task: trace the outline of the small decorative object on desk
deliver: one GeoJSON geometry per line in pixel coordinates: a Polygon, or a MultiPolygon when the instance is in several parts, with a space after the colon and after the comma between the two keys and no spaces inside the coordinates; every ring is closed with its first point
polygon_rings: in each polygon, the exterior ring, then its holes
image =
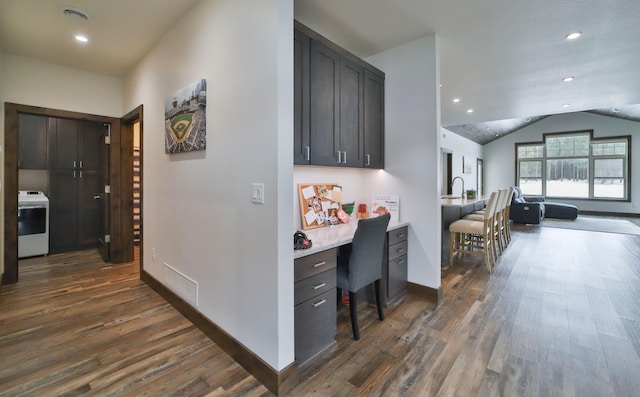
{"type": "Polygon", "coordinates": [[[473,189],[471,189],[466,191],[467,199],[475,199],[476,197],[476,191],[473,189]]]}
{"type": "Polygon", "coordinates": [[[369,215],[366,208],[366,204],[359,204],[358,211],[357,215],[356,213],[356,218],[359,219],[365,219],[369,217],[369,215]]]}
{"type": "Polygon", "coordinates": [[[305,249],[311,248],[312,246],[312,242],[306,235],[306,234],[300,231],[296,231],[294,234],[294,250],[305,249]]]}
{"type": "Polygon", "coordinates": [[[349,203],[343,203],[342,205],[342,209],[346,212],[347,216],[348,214],[350,217],[353,212],[355,206],[355,202],[351,202],[349,203]]]}
{"type": "Polygon", "coordinates": [[[379,216],[388,213],[391,215],[391,220],[395,221],[399,221],[399,196],[395,195],[373,195],[372,201],[371,216],[379,216]]]}

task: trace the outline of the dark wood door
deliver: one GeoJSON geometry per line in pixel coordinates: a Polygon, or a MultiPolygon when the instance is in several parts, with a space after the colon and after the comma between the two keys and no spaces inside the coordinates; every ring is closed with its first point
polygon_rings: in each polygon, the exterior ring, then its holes
{"type": "Polygon", "coordinates": [[[48,117],[48,135],[50,151],[50,168],[59,169],[77,169],[79,165],[78,162],[78,148],[79,120],[68,119],[62,118],[48,117]]]}
{"type": "Polygon", "coordinates": [[[77,181],[78,175],[78,170],[51,169],[50,174],[50,251],[53,254],[72,250],[77,248],[78,234],[77,230],[78,214],[78,185],[77,181]]]}
{"type": "Polygon", "coordinates": [[[338,165],[339,135],[340,90],[339,92],[340,55],[334,51],[314,40],[311,40],[310,52],[310,162],[314,165],[328,165],[333,166],[338,165]]]}
{"type": "Polygon", "coordinates": [[[375,73],[365,69],[364,76],[364,167],[369,168],[384,169],[384,78],[375,73]]]}
{"type": "Polygon", "coordinates": [[[103,131],[100,142],[100,157],[98,175],[98,193],[93,198],[97,201],[98,207],[98,249],[104,261],[107,262],[110,260],[110,210],[110,194],[105,192],[105,186],[109,185],[109,175],[110,169],[109,165],[110,149],[110,137],[109,135],[110,127],[103,125],[103,131]]]}
{"type": "Polygon", "coordinates": [[[340,81],[340,104],[339,145],[338,150],[341,152],[339,156],[341,166],[358,167],[363,167],[363,119],[364,67],[343,57],[341,58],[340,81]]]}
{"type": "Polygon", "coordinates": [[[309,66],[310,60],[309,56],[310,46],[310,38],[297,30],[294,33],[294,164],[310,164],[309,119],[309,66]]]}
{"type": "Polygon", "coordinates": [[[21,169],[42,169],[46,170],[48,166],[47,149],[47,116],[27,114],[19,114],[18,118],[19,152],[18,162],[21,169]]]}

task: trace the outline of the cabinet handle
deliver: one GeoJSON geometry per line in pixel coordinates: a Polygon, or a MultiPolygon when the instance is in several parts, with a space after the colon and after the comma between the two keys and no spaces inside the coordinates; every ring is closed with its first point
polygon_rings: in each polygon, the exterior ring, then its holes
{"type": "Polygon", "coordinates": [[[371,165],[370,160],[370,155],[368,154],[365,155],[366,159],[366,164],[364,165],[369,166],[371,165]]]}
{"type": "Polygon", "coordinates": [[[311,147],[307,146],[305,148],[305,160],[309,161],[310,159],[310,148],[311,147]]]}
{"type": "Polygon", "coordinates": [[[401,260],[396,263],[398,264],[403,264],[404,262],[404,260],[401,260]]]}
{"type": "Polygon", "coordinates": [[[324,299],[321,300],[315,303],[312,303],[312,306],[315,308],[320,306],[324,304],[325,302],[326,304],[326,300],[324,299]]]}
{"type": "Polygon", "coordinates": [[[404,248],[400,248],[396,251],[398,252],[401,253],[399,252],[403,252],[406,250],[404,248]]]}
{"type": "Polygon", "coordinates": [[[404,238],[405,236],[405,234],[401,234],[397,235],[397,238],[404,238]]]}
{"type": "Polygon", "coordinates": [[[76,162],[74,159],[73,164],[73,168],[76,168],[76,162]]]}
{"type": "Polygon", "coordinates": [[[79,177],[82,178],[83,178],[83,172],[81,169],[79,172],[79,177]]]}
{"type": "Polygon", "coordinates": [[[346,151],[342,152],[344,153],[344,157],[343,162],[345,165],[347,162],[347,153],[346,151]]]}
{"type": "Polygon", "coordinates": [[[317,263],[312,266],[315,268],[317,268],[326,264],[326,261],[322,261],[322,262],[317,263]]]}
{"type": "Polygon", "coordinates": [[[339,164],[342,163],[342,157],[341,153],[342,153],[341,151],[337,151],[338,157],[337,163],[339,164]]]}
{"type": "Polygon", "coordinates": [[[83,161],[79,161],[79,168],[83,168],[83,161]]]}
{"type": "Polygon", "coordinates": [[[312,286],[312,289],[315,290],[319,289],[327,285],[325,284],[327,283],[323,283],[316,285],[312,286]]]}
{"type": "Polygon", "coordinates": [[[73,178],[76,179],[76,172],[74,169],[73,174],[73,178]]]}

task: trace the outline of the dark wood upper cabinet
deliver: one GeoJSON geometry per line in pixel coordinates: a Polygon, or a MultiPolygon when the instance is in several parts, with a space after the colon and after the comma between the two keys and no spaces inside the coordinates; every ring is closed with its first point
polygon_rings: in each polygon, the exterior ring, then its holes
{"type": "Polygon", "coordinates": [[[45,170],[48,168],[47,145],[47,117],[45,116],[19,113],[18,119],[19,155],[19,168],[24,169],[40,169],[45,170]]]}
{"type": "Polygon", "coordinates": [[[309,121],[309,87],[310,41],[309,37],[298,31],[294,31],[294,36],[294,164],[310,164],[309,121]]]}
{"type": "Polygon", "coordinates": [[[48,121],[49,140],[51,161],[50,162],[50,168],[59,169],[74,169],[78,168],[78,142],[80,122],[78,120],[50,117],[48,121]]]}
{"type": "Polygon", "coordinates": [[[364,168],[384,169],[384,107],[385,103],[384,98],[384,77],[365,69],[364,74],[364,168]]]}
{"type": "Polygon", "coordinates": [[[384,73],[376,68],[296,21],[294,35],[294,164],[309,164],[314,165],[377,168],[384,168],[384,73]]]}
{"type": "Polygon", "coordinates": [[[340,94],[339,86],[340,82],[340,55],[326,46],[312,39],[310,49],[310,136],[311,164],[331,166],[338,165],[339,131],[340,94]]]}

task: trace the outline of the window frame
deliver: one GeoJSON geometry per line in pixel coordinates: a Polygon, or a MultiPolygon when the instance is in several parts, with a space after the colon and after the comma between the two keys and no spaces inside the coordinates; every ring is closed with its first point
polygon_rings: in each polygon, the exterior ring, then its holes
{"type": "Polygon", "coordinates": [[[554,196],[551,198],[556,199],[595,201],[631,202],[631,164],[632,160],[631,145],[631,135],[612,136],[595,138],[593,135],[593,130],[579,130],[573,131],[543,133],[542,141],[530,142],[515,142],[515,182],[516,186],[520,186],[520,162],[540,161],[542,175],[541,191],[540,195],[546,197],[548,180],[547,175],[547,164],[548,160],[558,160],[587,159],[588,168],[587,170],[588,178],[588,197],[576,197],[554,196]],[[622,159],[623,163],[623,181],[624,185],[623,189],[624,197],[620,198],[610,197],[594,197],[595,180],[600,178],[595,177],[595,161],[605,159],[622,159]],[[588,150],[588,155],[547,157],[547,139],[557,136],[561,136],[584,135],[585,134],[589,135],[588,150]],[[625,154],[621,155],[593,155],[593,145],[600,143],[608,143],[625,142],[626,146],[625,154]],[[542,146],[543,153],[542,157],[533,157],[519,158],[519,148],[527,146],[542,146]]]}

